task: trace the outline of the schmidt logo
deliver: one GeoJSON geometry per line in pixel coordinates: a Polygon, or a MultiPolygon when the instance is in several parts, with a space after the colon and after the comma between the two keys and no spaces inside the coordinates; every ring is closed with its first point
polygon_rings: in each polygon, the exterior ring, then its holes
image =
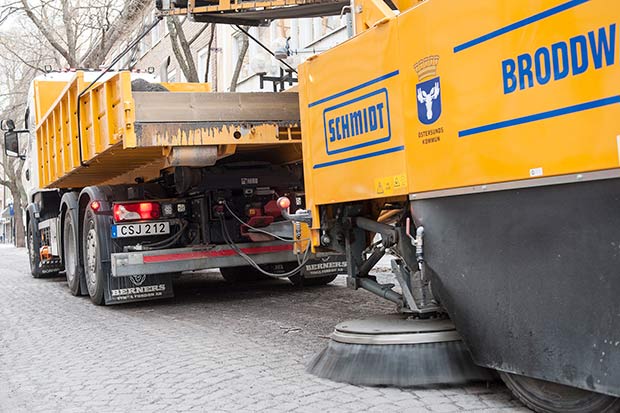
{"type": "Polygon", "coordinates": [[[325,141],[327,154],[332,155],[389,141],[391,137],[391,128],[389,112],[388,93],[386,87],[377,90],[325,109],[323,113],[325,141]]]}

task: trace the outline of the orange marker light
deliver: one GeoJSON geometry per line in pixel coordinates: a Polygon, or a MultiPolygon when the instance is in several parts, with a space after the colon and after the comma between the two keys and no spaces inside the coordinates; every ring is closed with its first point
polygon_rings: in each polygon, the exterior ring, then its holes
{"type": "Polygon", "coordinates": [[[98,211],[100,209],[101,205],[99,201],[92,201],[91,204],[91,209],[94,211],[98,211]]]}
{"type": "Polygon", "coordinates": [[[285,210],[289,208],[291,204],[291,201],[286,197],[280,197],[277,201],[278,207],[284,210],[285,210]]]}

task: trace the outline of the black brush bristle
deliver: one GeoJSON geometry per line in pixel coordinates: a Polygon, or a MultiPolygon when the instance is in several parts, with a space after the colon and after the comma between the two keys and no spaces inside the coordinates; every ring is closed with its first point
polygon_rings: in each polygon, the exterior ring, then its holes
{"type": "Polygon", "coordinates": [[[322,378],[359,385],[380,385],[404,387],[420,387],[443,384],[452,385],[478,381],[491,381],[496,379],[491,370],[482,368],[474,364],[466,347],[462,341],[453,341],[418,344],[381,345],[347,344],[341,343],[331,340],[327,347],[314,357],[307,368],[307,372],[322,378]]]}

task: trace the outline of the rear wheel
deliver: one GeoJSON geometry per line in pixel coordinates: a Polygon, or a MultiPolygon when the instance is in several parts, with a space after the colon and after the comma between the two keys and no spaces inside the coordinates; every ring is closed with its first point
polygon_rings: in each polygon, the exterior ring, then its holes
{"type": "MultiPolygon", "coordinates": [[[[320,277],[316,277],[308,278],[304,277],[301,270],[287,278],[296,286],[302,287],[307,286],[319,286],[328,284],[334,280],[338,275],[329,275],[320,277]]],[[[297,263],[289,263],[285,265],[283,272],[288,272],[293,270],[299,266],[297,263]]]]}
{"type": "Polygon", "coordinates": [[[620,399],[589,391],[546,381],[509,373],[500,372],[500,376],[507,386],[518,399],[531,409],[540,413],[553,413],[557,412],[570,413],[615,413],[620,411],[620,399]]]}
{"type": "Polygon", "coordinates": [[[64,263],[67,281],[71,293],[76,296],[81,295],[80,283],[83,276],[83,268],[79,259],[78,236],[77,219],[74,220],[73,214],[70,210],[65,213],[64,223],[63,240],[64,263]]]}
{"type": "Polygon", "coordinates": [[[83,257],[85,277],[87,289],[92,302],[97,305],[104,305],[104,285],[105,275],[103,271],[99,241],[99,237],[95,215],[91,209],[87,208],[84,218],[83,243],[83,257]]]}
{"type": "Polygon", "coordinates": [[[317,286],[326,285],[334,281],[337,275],[332,275],[320,277],[308,278],[304,278],[300,272],[288,278],[292,283],[297,286],[317,286]]]}

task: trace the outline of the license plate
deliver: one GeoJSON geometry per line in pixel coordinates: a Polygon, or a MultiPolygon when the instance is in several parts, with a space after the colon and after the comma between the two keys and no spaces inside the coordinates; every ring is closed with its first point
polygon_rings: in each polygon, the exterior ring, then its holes
{"type": "Polygon", "coordinates": [[[123,224],[112,225],[111,232],[112,230],[112,238],[136,237],[141,236],[166,235],[170,233],[170,226],[169,222],[164,221],[162,222],[145,223],[123,224]]]}

